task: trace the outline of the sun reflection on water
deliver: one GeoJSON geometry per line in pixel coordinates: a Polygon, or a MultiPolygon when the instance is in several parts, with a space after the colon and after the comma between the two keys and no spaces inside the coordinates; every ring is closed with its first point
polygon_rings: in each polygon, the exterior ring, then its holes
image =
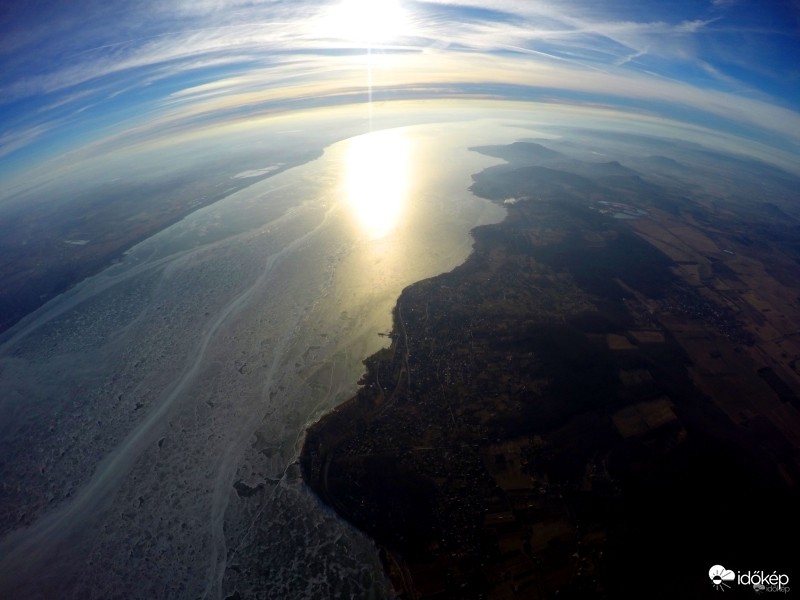
{"type": "Polygon", "coordinates": [[[346,152],[344,178],[346,199],[355,217],[363,231],[372,239],[378,239],[384,237],[394,229],[400,221],[408,197],[410,176],[410,144],[406,133],[399,129],[374,132],[351,139],[346,152]]]}

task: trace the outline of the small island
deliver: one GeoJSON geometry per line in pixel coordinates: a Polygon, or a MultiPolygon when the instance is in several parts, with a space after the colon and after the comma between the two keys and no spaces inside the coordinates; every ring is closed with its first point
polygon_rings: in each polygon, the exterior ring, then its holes
{"type": "Polygon", "coordinates": [[[304,479],[322,500],[376,541],[396,592],[402,598],[619,598],[637,590],[647,597],[703,597],[710,589],[706,572],[713,563],[779,571],[791,562],[773,542],[776,530],[797,534],[793,508],[798,500],[799,382],[794,345],[776,345],[763,325],[777,314],[800,323],[800,305],[781,302],[797,292],[797,283],[780,279],[781,268],[791,271],[797,249],[773,242],[786,224],[771,218],[758,224],[767,242],[748,244],[749,216],[728,205],[723,211],[648,182],[618,163],[579,163],[531,142],[475,149],[509,161],[474,176],[473,193],[507,206],[504,222],[474,229],[474,250],[463,266],[406,288],[396,302],[390,346],[368,358],[358,394],[309,428],[300,459],[304,479]]]}

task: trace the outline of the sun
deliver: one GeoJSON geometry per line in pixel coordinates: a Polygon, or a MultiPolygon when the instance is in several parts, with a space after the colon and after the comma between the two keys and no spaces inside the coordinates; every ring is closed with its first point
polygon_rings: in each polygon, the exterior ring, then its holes
{"type": "Polygon", "coordinates": [[[408,25],[408,17],[406,11],[399,0],[342,0],[337,4],[331,7],[324,20],[324,31],[329,36],[351,42],[371,46],[387,44],[406,33],[408,25]]]}

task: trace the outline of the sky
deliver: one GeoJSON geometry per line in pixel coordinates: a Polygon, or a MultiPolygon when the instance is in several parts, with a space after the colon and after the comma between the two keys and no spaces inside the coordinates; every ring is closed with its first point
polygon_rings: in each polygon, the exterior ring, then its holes
{"type": "Polygon", "coordinates": [[[435,98],[495,98],[609,107],[702,125],[758,142],[790,156],[800,154],[800,0],[515,0],[321,0],[33,0],[0,3],[0,184],[65,156],[89,157],[223,123],[327,105],[435,98]]]}

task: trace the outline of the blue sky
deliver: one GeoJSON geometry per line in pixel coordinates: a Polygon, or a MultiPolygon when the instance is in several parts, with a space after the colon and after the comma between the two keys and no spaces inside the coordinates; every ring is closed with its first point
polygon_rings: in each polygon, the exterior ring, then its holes
{"type": "Polygon", "coordinates": [[[623,107],[727,130],[790,153],[800,153],[800,3],[796,0],[710,0],[706,1],[582,0],[541,1],[481,0],[330,0],[229,0],[85,1],[37,0],[5,3],[0,8],[0,182],[50,158],[75,150],[101,153],[130,144],[236,118],[363,98],[370,82],[374,98],[485,97],[539,99],[623,107]]]}

